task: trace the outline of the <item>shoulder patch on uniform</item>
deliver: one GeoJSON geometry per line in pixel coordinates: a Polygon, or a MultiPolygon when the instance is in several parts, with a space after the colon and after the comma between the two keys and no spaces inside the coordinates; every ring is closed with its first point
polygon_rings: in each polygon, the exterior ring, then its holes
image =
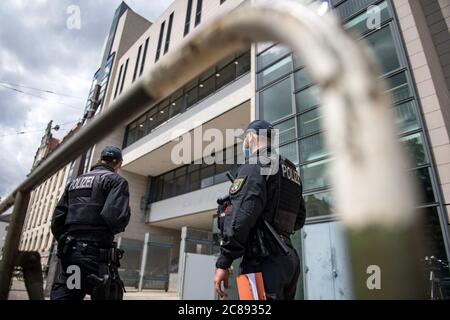
{"type": "Polygon", "coordinates": [[[232,195],[238,193],[242,188],[247,178],[246,176],[244,177],[238,177],[234,179],[233,183],[230,188],[229,191],[230,194],[232,195]]]}

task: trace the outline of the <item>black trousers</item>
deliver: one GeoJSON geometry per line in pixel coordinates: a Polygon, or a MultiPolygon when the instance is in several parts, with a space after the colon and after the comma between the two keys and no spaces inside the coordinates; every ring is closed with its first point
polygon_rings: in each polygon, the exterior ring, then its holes
{"type": "Polygon", "coordinates": [[[244,257],[240,266],[242,274],[261,272],[263,276],[265,291],[268,300],[290,300],[294,299],[299,275],[300,275],[300,262],[297,253],[294,249],[291,249],[290,255],[285,255],[282,253],[275,253],[260,261],[244,257]]]}
{"type": "Polygon", "coordinates": [[[53,284],[50,296],[50,300],[83,300],[86,295],[90,295],[92,300],[103,300],[107,299],[122,300],[123,296],[123,292],[121,287],[119,293],[117,293],[118,287],[117,283],[112,284],[112,290],[116,290],[115,294],[106,296],[104,289],[92,280],[87,277],[90,275],[95,275],[101,278],[108,273],[108,265],[97,256],[82,253],[76,250],[70,250],[66,255],[59,260],[60,266],[60,270],[53,284]],[[74,282],[75,284],[73,266],[79,267],[80,273],[80,289],[74,288],[74,282]]]}

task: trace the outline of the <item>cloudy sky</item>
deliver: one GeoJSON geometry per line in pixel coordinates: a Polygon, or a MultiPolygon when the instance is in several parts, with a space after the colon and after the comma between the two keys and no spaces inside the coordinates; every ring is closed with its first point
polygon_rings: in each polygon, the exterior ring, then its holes
{"type": "MultiPolygon", "coordinates": [[[[81,116],[95,69],[99,60],[101,47],[110,27],[114,12],[121,0],[2,0],[0,6],[0,186],[0,197],[6,197],[29,173],[35,153],[48,122],[53,119],[54,124],[61,124],[61,130],[54,132],[54,137],[61,138],[72,127],[81,116]],[[70,16],[67,12],[68,8],[74,5],[79,7],[81,16],[81,29],[69,29],[66,24],[70,16]],[[51,94],[35,89],[48,90],[62,95],[51,94]],[[26,93],[14,91],[8,88],[17,89],[26,93]]],[[[126,3],[136,12],[153,22],[168,6],[173,0],[127,0],[126,3]]]]}

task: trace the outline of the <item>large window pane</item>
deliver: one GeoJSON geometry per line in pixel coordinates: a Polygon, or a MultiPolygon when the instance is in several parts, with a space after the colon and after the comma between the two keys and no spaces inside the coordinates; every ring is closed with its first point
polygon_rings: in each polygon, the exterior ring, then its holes
{"type": "Polygon", "coordinates": [[[417,111],[415,105],[413,101],[410,101],[403,104],[394,107],[394,111],[397,125],[399,133],[403,133],[418,129],[419,127],[417,116],[417,111]]]}
{"type": "Polygon", "coordinates": [[[200,184],[200,171],[198,170],[196,171],[190,172],[188,175],[189,182],[188,183],[189,187],[189,191],[194,191],[200,189],[201,185],[200,184]]]}
{"type": "Polygon", "coordinates": [[[285,157],[295,164],[298,164],[298,159],[297,142],[295,142],[283,146],[279,148],[279,154],[285,157]]]}
{"type": "Polygon", "coordinates": [[[251,63],[250,52],[247,52],[247,53],[237,59],[235,63],[236,65],[236,76],[238,77],[250,71],[251,65],[251,63]]]}
{"type": "Polygon", "coordinates": [[[353,15],[363,9],[364,9],[377,0],[348,0],[340,4],[335,8],[333,12],[337,14],[337,16],[343,19],[347,18],[353,15]]]}
{"type": "Polygon", "coordinates": [[[260,104],[264,119],[270,122],[274,122],[289,115],[293,114],[292,105],[292,94],[291,79],[287,78],[265,90],[260,93],[260,104]]]}
{"type": "MultiPolygon", "coordinates": [[[[424,246],[425,250],[424,256],[434,256],[438,259],[447,260],[444,241],[437,207],[420,208],[420,212],[424,227],[423,229],[425,233],[424,238],[424,246]]],[[[447,270],[447,277],[450,276],[447,270]]]]}
{"type": "Polygon", "coordinates": [[[158,112],[157,108],[155,108],[151,111],[150,111],[147,117],[147,132],[151,132],[157,125],[157,116],[158,112]]]}
{"type": "Polygon", "coordinates": [[[416,176],[417,180],[421,198],[420,200],[424,203],[432,203],[436,201],[431,180],[430,173],[430,169],[428,168],[424,168],[417,170],[414,172],[416,176]]]}
{"type": "Polygon", "coordinates": [[[236,76],[235,72],[236,72],[235,64],[231,62],[231,64],[217,72],[216,75],[216,89],[218,89],[234,80],[236,76]]]}
{"type": "Polygon", "coordinates": [[[303,184],[305,191],[308,190],[329,186],[329,178],[327,168],[328,170],[328,164],[330,161],[330,159],[325,159],[320,161],[301,166],[301,170],[300,171],[303,184]]]}
{"type": "Polygon", "coordinates": [[[307,138],[300,141],[300,160],[303,164],[303,162],[312,161],[323,157],[328,154],[328,150],[325,149],[323,138],[323,134],[318,134],[307,138]]]}
{"type": "Polygon", "coordinates": [[[132,123],[134,124],[129,125],[127,135],[126,146],[128,146],[132,144],[132,143],[136,141],[135,135],[137,130],[137,126],[136,123],[132,123]]]}
{"type": "Polygon", "coordinates": [[[292,58],[293,57],[289,56],[278,62],[272,66],[261,72],[257,75],[258,89],[282,77],[292,71],[292,58]]]}
{"type": "Polygon", "coordinates": [[[285,55],[290,51],[288,47],[280,45],[276,45],[268,50],[257,57],[257,67],[258,71],[259,71],[265,68],[280,58],[285,55]]]}
{"type": "Polygon", "coordinates": [[[215,75],[212,75],[212,76],[199,84],[198,95],[198,99],[200,100],[206,97],[214,92],[215,88],[215,75]]]}
{"type": "Polygon", "coordinates": [[[376,57],[379,63],[381,69],[381,73],[385,74],[394,70],[400,67],[400,63],[397,54],[395,46],[390,27],[388,26],[367,36],[364,40],[372,50],[376,57]]]}
{"type": "Polygon", "coordinates": [[[410,164],[414,167],[422,165],[428,162],[426,154],[424,149],[422,135],[420,132],[401,138],[400,140],[404,146],[406,150],[405,150],[410,160],[410,164]]]}
{"type": "Polygon", "coordinates": [[[201,181],[201,188],[204,188],[213,185],[214,181],[214,166],[209,166],[201,169],[200,175],[201,181]]]}
{"type": "Polygon", "coordinates": [[[352,19],[344,25],[345,27],[359,34],[362,34],[370,30],[368,27],[368,20],[372,18],[374,14],[379,15],[380,20],[380,24],[387,20],[390,16],[389,10],[386,2],[383,2],[377,5],[377,11],[364,11],[364,13],[352,19]]]}
{"type": "Polygon", "coordinates": [[[294,73],[295,87],[296,91],[298,89],[300,89],[312,83],[311,77],[310,76],[306,68],[304,68],[294,73]]]}
{"type": "Polygon", "coordinates": [[[312,86],[300,92],[296,93],[295,98],[297,109],[298,112],[302,112],[312,107],[317,106],[320,102],[320,92],[317,86],[312,86]]]}
{"type": "Polygon", "coordinates": [[[391,97],[392,102],[395,103],[408,98],[412,96],[405,72],[404,72],[397,74],[387,79],[386,78],[386,83],[389,89],[386,91],[391,97]]]}
{"type": "Polygon", "coordinates": [[[144,114],[144,116],[138,119],[137,122],[136,140],[138,140],[142,138],[145,134],[145,127],[146,117],[144,114]]]}
{"type": "Polygon", "coordinates": [[[295,118],[293,118],[282,123],[274,126],[275,131],[276,130],[280,130],[278,131],[279,137],[279,144],[282,144],[286,142],[296,138],[295,122],[295,118]]]}
{"type": "Polygon", "coordinates": [[[306,214],[308,218],[320,216],[330,215],[334,213],[333,206],[333,198],[331,192],[327,191],[328,192],[322,192],[305,196],[304,198],[305,200],[306,214]]]}
{"type": "Polygon", "coordinates": [[[298,117],[298,121],[299,125],[298,126],[299,136],[304,136],[315,132],[320,130],[321,129],[321,125],[322,117],[321,110],[320,108],[316,108],[303,114],[298,117]]]}

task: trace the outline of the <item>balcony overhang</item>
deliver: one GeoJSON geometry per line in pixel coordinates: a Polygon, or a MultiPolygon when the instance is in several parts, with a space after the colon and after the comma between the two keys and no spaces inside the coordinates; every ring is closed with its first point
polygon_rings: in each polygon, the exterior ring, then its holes
{"type": "MultiPolygon", "coordinates": [[[[124,150],[124,160],[122,168],[123,170],[146,176],[156,176],[176,168],[182,165],[171,161],[171,155],[173,148],[182,140],[173,140],[177,137],[188,134],[191,140],[191,159],[198,160],[194,155],[194,133],[195,129],[201,127],[204,132],[209,129],[217,129],[225,136],[226,129],[245,129],[250,121],[250,99],[209,120],[203,123],[201,122],[194,126],[202,117],[201,113],[195,114],[189,120],[189,130],[183,132],[184,128],[182,125],[178,126],[170,126],[158,128],[157,131],[162,130],[164,131],[158,136],[153,137],[153,139],[145,141],[139,141],[124,150]],[[159,139],[168,139],[165,144],[158,146],[159,139]]],[[[224,138],[224,148],[231,146],[236,142],[224,138]]],[[[210,142],[206,142],[202,141],[202,151],[210,142]]],[[[144,137],[142,140],[148,137],[144,137]]]]}

